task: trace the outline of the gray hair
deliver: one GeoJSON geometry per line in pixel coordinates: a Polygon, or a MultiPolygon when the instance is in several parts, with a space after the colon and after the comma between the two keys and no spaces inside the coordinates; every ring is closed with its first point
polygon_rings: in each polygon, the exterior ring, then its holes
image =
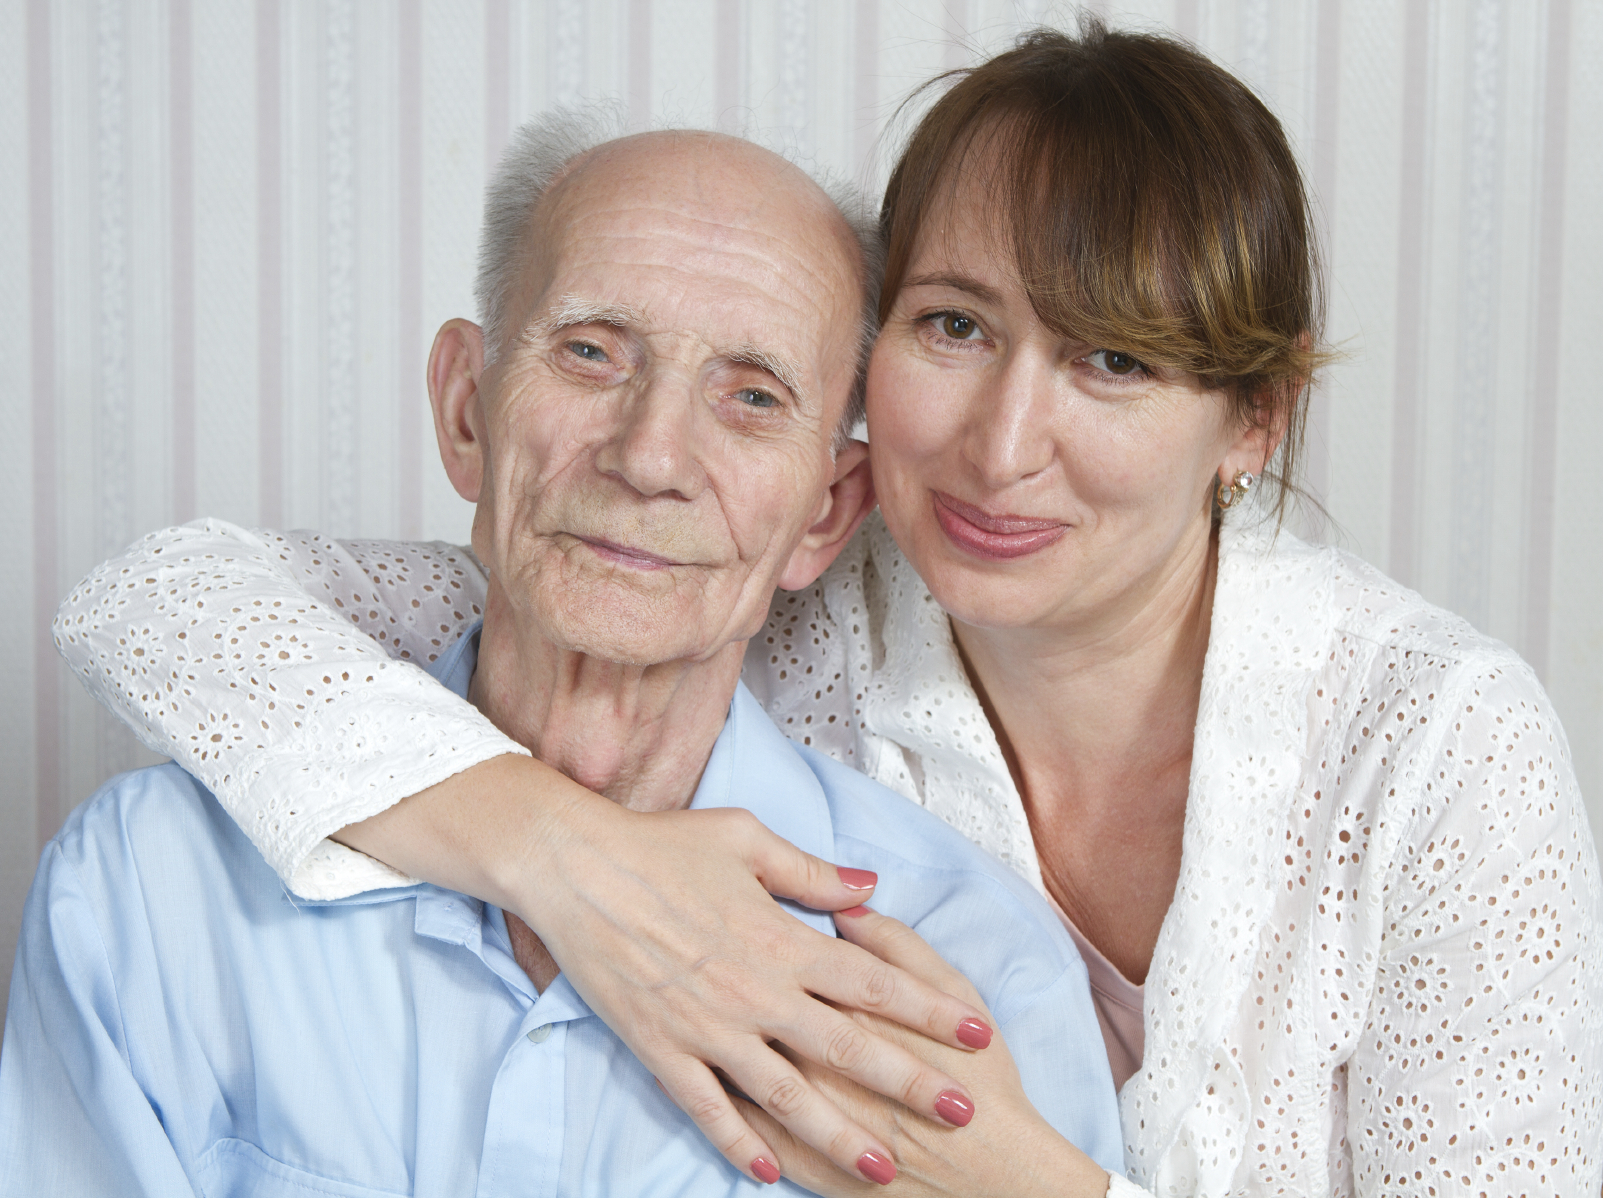
{"type": "MultiPolygon", "coordinates": [[[[534,208],[578,156],[627,134],[627,124],[620,106],[595,105],[582,108],[555,108],[516,129],[487,188],[475,291],[484,338],[485,364],[493,363],[513,331],[507,328],[506,299],[514,293],[522,264],[519,252],[534,208]]],[[[884,249],[870,205],[854,185],[833,175],[808,173],[826,193],[854,234],[861,251],[864,283],[853,386],[847,408],[834,440],[837,450],[863,416],[865,367],[878,331],[878,304],[884,269],[884,249]]]]}

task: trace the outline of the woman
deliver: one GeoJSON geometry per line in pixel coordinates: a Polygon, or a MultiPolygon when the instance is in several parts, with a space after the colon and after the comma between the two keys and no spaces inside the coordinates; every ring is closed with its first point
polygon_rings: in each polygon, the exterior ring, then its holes
{"type": "MultiPolygon", "coordinates": [[[[1120,1096],[1130,1178],[1160,1194],[1596,1191],[1603,1106],[1598,869],[1561,731],[1535,678],[1516,656],[1347,555],[1277,532],[1283,491],[1259,482],[1274,459],[1291,476],[1319,331],[1318,287],[1304,189],[1279,124],[1240,83],[1182,45],[1090,27],[1078,40],[1043,32],[961,77],[920,124],[894,173],[881,215],[889,262],[867,398],[873,472],[883,513],[811,592],[781,597],[748,654],[746,679],[781,727],[918,800],[1011,864],[1055,901],[1089,963],[1120,1096]]],[[[409,873],[495,901],[525,917],[564,967],[582,942],[649,942],[662,974],[711,954],[748,954],[752,981],[741,1001],[688,992],[663,1000],[621,976],[575,980],[738,1166],[776,1144],[787,1170],[828,1191],[842,1179],[749,1106],[758,1140],[700,1072],[740,1036],[783,1039],[848,1147],[884,1142],[913,1182],[968,1193],[1029,1154],[1068,1193],[1100,1193],[1106,1179],[1013,1121],[934,1137],[806,1062],[826,1059],[811,993],[863,1007],[858,980],[822,977],[818,948],[777,941],[750,878],[826,907],[847,904],[839,884],[778,847],[623,818],[520,757],[432,684],[379,663],[355,625],[399,655],[431,656],[471,617],[483,582],[470,556],[444,548],[268,538],[211,525],[159,534],[89,578],[58,615],[57,641],[94,690],[208,783],[301,893],[348,892],[396,875],[321,839],[329,834],[409,873]]],[[[842,930],[960,997],[959,983],[885,927],[857,932],[842,930]]],[[[967,1058],[977,1105],[1015,1111],[995,1047],[967,1058]]],[[[952,1029],[892,999],[885,1012],[954,1045],[952,1029]]],[[[966,1065],[935,1044],[917,1050],[955,1074],[966,1065]]]]}

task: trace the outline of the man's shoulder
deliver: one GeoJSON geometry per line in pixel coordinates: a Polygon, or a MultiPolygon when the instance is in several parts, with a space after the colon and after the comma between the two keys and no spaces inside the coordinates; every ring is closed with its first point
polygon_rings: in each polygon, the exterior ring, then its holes
{"type": "Polygon", "coordinates": [[[1010,892],[1040,898],[1021,877],[930,811],[878,782],[820,752],[801,745],[794,746],[819,781],[828,801],[837,837],[845,836],[874,845],[918,868],[971,871],[1004,887],[1010,892]]]}
{"type": "Polygon", "coordinates": [[[981,975],[1005,978],[1015,998],[1054,985],[1066,969],[1082,975],[1085,968],[1071,939],[1043,897],[1020,876],[925,808],[815,750],[795,746],[822,786],[830,811],[840,863],[874,869],[881,875],[872,906],[909,924],[985,991],[981,975]]]}
{"type": "Polygon", "coordinates": [[[83,879],[111,895],[128,893],[130,886],[143,890],[158,878],[164,891],[177,894],[189,884],[205,888],[227,877],[242,881],[250,876],[253,862],[266,870],[242,832],[203,785],[172,763],[116,775],[73,811],[46,847],[46,854],[55,853],[83,879]]]}

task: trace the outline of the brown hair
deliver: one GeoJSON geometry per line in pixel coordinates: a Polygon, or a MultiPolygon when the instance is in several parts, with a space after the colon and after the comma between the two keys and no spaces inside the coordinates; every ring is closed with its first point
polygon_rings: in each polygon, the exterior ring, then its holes
{"type": "Polygon", "coordinates": [[[1320,347],[1323,300],[1311,215],[1300,173],[1279,122],[1242,82],[1185,44],[1152,35],[1109,31],[1101,21],[1085,20],[1078,38],[1043,29],[1023,35],[1013,48],[974,68],[951,72],[925,86],[956,80],[919,123],[893,171],[880,214],[888,264],[878,313],[883,323],[909,266],[916,238],[941,188],[949,192],[973,165],[983,170],[1027,295],[1038,317],[1054,332],[1198,375],[1206,387],[1223,389],[1241,422],[1262,422],[1275,404],[1288,424],[1277,474],[1288,487],[1298,461],[1309,379],[1327,356],[1320,347]]]}

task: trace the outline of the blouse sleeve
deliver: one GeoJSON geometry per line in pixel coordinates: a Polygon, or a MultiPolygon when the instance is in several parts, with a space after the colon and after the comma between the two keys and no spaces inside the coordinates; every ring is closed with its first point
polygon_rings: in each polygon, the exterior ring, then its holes
{"type": "Polygon", "coordinates": [[[94,696],[127,723],[150,749],[169,756],[209,787],[296,896],[326,900],[413,880],[326,837],[486,759],[526,750],[418,666],[445,651],[480,613],[486,584],[482,567],[468,551],[442,543],[338,542],[310,533],[251,532],[222,521],[204,520],[152,534],[93,571],[63,602],[52,626],[57,647],[94,696]]]}
{"type": "Polygon", "coordinates": [[[1603,952],[1598,865],[1566,743],[1538,683],[1521,662],[1483,671],[1432,717],[1447,721],[1382,896],[1384,913],[1371,1018],[1347,1067],[1349,1141],[1357,1194],[1420,1193],[1479,1195],[1521,1192],[1577,1193],[1587,1177],[1595,1194],[1597,1159],[1603,1140],[1603,952]]]}

